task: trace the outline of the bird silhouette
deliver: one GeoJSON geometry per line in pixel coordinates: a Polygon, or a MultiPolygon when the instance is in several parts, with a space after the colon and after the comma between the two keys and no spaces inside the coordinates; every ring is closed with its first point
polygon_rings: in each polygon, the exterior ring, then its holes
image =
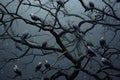
{"type": "Polygon", "coordinates": [[[25,41],[26,38],[27,40],[29,33],[27,29],[22,35],[21,38],[21,40],[25,41]]]}
{"type": "Polygon", "coordinates": [[[104,37],[101,37],[100,41],[99,42],[102,48],[106,47],[106,39],[105,41],[104,37]]]}
{"type": "Polygon", "coordinates": [[[42,62],[39,62],[36,67],[35,69],[35,73],[36,72],[40,70],[42,66],[42,62]]]}
{"type": "Polygon", "coordinates": [[[58,2],[56,3],[62,7],[64,7],[64,2],[63,2],[60,0],[55,1],[58,2]]]}
{"type": "Polygon", "coordinates": [[[15,79],[17,77],[22,75],[22,73],[19,69],[17,65],[16,64],[13,68],[13,69],[16,75],[12,78],[15,79]]]}
{"type": "Polygon", "coordinates": [[[51,66],[50,65],[46,59],[45,61],[45,65],[44,65],[46,69],[50,69],[51,66]]]}
{"type": "Polygon", "coordinates": [[[33,14],[35,13],[31,13],[30,16],[32,20],[36,21],[40,21],[42,20],[38,17],[33,14]]]}
{"type": "Polygon", "coordinates": [[[93,8],[95,8],[94,3],[90,1],[89,3],[90,9],[91,7],[91,12],[93,12],[93,8]]]}
{"type": "Polygon", "coordinates": [[[103,57],[102,56],[101,60],[104,65],[111,65],[111,63],[107,58],[103,57]]]}
{"type": "Polygon", "coordinates": [[[91,57],[96,56],[95,51],[89,46],[87,46],[87,50],[86,51],[88,56],[91,57]]]}
{"type": "Polygon", "coordinates": [[[47,46],[47,42],[46,41],[42,43],[42,47],[45,48],[47,46]]]}

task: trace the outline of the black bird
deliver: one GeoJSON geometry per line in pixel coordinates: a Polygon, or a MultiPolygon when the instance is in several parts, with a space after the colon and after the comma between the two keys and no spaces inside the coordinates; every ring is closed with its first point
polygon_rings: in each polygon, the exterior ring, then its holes
{"type": "Polygon", "coordinates": [[[41,21],[41,19],[33,14],[32,12],[30,15],[30,16],[32,20],[37,21],[41,21]]]}
{"type": "Polygon", "coordinates": [[[14,73],[15,72],[17,76],[21,76],[22,74],[17,65],[15,65],[13,69],[14,69],[14,73]]]}
{"type": "Polygon", "coordinates": [[[29,34],[28,31],[26,31],[22,34],[21,39],[21,40],[25,41],[25,39],[27,39],[29,34]]]}
{"type": "Polygon", "coordinates": [[[90,9],[91,7],[91,12],[93,12],[93,8],[95,8],[94,3],[90,1],[89,3],[90,9]]]}
{"type": "Polygon", "coordinates": [[[95,7],[93,2],[90,1],[89,4],[90,8],[94,8],[95,7]]]}
{"type": "Polygon", "coordinates": [[[50,69],[51,66],[50,65],[46,59],[45,61],[45,65],[44,65],[46,69],[50,69]]]}
{"type": "Polygon", "coordinates": [[[75,25],[73,25],[73,27],[76,31],[80,32],[79,26],[75,25]]]}
{"type": "Polygon", "coordinates": [[[36,72],[40,70],[42,66],[42,62],[39,62],[36,67],[35,69],[35,73],[36,72]]]}
{"type": "Polygon", "coordinates": [[[96,56],[95,51],[89,46],[87,46],[87,50],[86,50],[88,57],[91,57],[96,56]]]}
{"type": "Polygon", "coordinates": [[[106,39],[105,41],[104,37],[101,37],[100,41],[99,42],[102,48],[106,47],[106,39]]]}
{"type": "Polygon", "coordinates": [[[42,43],[42,47],[45,48],[47,46],[47,42],[46,41],[42,43]]]}
{"type": "Polygon", "coordinates": [[[101,60],[104,65],[111,65],[111,62],[106,58],[102,57],[101,60]]]}
{"type": "Polygon", "coordinates": [[[116,0],[116,2],[120,2],[120,0],[116,0]]]}
{"type": "Polygon", "coordinates": [[[64,2],[63,2],[60,0],[55,1],[58,2],[56,3],[62,7],[64,7],[64,2]]]}

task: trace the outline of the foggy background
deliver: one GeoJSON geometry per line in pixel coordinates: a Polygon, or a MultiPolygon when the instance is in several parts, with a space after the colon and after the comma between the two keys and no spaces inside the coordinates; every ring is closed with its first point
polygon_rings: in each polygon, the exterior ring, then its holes
{"type": "MultiPolygon", "coordinates": [[[[8,78],[10,77],[8,76],[14,76],[15,74],[13,70],[14,65],[17,64],[21,71],[22,71],[22,79],[21,78],[21,77],[18,77],[14,80],[19,80],[26,79],[26,80],[31,77],[34,76],[34,77],[41,76],[48,76],[48,77],[52,75],[52,73],[57,72],[54,70],[52,70],[46,74],[41,74],[41,72],[37,72],[37,73],[34,72],[36,64],[40,61],[47,59],[50,64],[54,64],[56,62],[58,54],[53,54],[41,56],[38,56],[28,55],[33,53],[36,54],[42,54],[42,51],[39,49],[31,48],[28,52],[26,56],[19,59],[13,60],[7,63],[6,62],[8,59],[13,58],[17,56],[19,56],[25,52],[28,48],[27,46],[22,44],[18,43],[20,45],[23,50],[21,51],[15,48],[15,43],[13,40],[9,39],[4,39],[0,38],[0,80],[12,80],[8,78]],[[34,61],[33,59],[34,57],[34,61]]],[[[13,30],[14,34],[22,35],[26,30],[28,31],[30,35],[35,36],[33,35],[37,35],[39,36],[32,37],[27,40],[32,41],[41,45],[41,44],[46,41],[49,43],[46,45],[51,46],[55,46],[58,48],[60,47],[57,45],[55,40],[53,36],[47,31],[41,30],[39,33],[39,28],[38,28],[33,25],[27,24],[22,20],[20,19],[18,19],[14,21],[11,26],[13,30]]],[[[100,46],[99,41],[102,36],[104,36],[107,43],[108,44],[109,42],[109,46],[119,49],[120,49],[120,33],[119,29],[117,33],[116,33],[112,31],[113,28],[103,25],[97,24],[93,29],[86,33],[86,34],[84,37],[85,40],[88,41],[92,42],[94,45],[95,46],[99,47],[100,46]],[[116,37],[113,39],[114,35],[116,37]]],[[[89,16],[94,17],[95,13],[93,13],[90,11],[84,12],[85,9],[83,7],[78,0],[70,0],[65,4],[65,8],[61,8],[61,10],[67,11],[72,14],[77,14],[84,18],[89,20],[89,17],[86,16],[89,16]]],[[[38,7],[37,8],[29,6],[23,4],[23,5],[20,6],[18,13],[21,16],[26,19],[28,19],[32,21],[30,17],[30,13],[33,13],[39,17],[43,19],[45,18],[48,13],[48,12],[38,7]]],[[[71,16],[64,16],[62,12],[61,11],[58,15],[59,19],[62,24],[63,28],[68,29],[66,28],[72,27],[72,24],[79,24],[80,21],[84,21],[83,20],[77,17],[71,16]],[[71,26],[68,26],[68,21],[70,22],[71,26]]],[[[63,68],[68,66],[73,65],[73,63],[63,56],[62,57],[60,60],[58,60],[55,66],[57,67],[59,66],[63,68]]],[[[103,0],[83,0],[87,7],[89,5],[89,1],[95,2],[94,3],[96,8],[102,9],[103,8],[105,4],[101,1],[103,0]]],[[[76,80],[94,80],[94,78],[87,74],[81,71],[80,71],[78,75],[75,79],[76,80]]],[[[14,1],[7,6],[7,10],[9,10],[9,12],[13,13],[15,12],[17,7],[15,7],[19,4],[19,0],[13,0],[14,1]]],[[[119,54],[112,57],[111,56],[112,62],[112,64],[120,68],[120,58],[119,54]]],[[[98,67],[98,65],[94,65],[95,62],[90,61],[88,64],[87,69],[88,69],[94,73],[98,67]],[[94,67],[95,68],[90,68],[90,67],[94,67]],[[95,66],[90,66],[93,65],[95,66]]],[[[120,3],[115,3],[115,0],[110,0],[113,2],[109,3],[114,6],[114,9],[116,9],[116,12],[119,18],[120,15],[119,13],[120,9],[120,3]]],[[[84,31],[90,27],[91,27],[91,24],[89,23],[85,23],[87,24],[83,24],[80,28],[81,31],[84,31]]],[[[51,15],[48,15],[46,21],[47,23],[53,25],[54,23],[52,18],[51,15]]],[[[120,21],[115,20],[110,18],[106,18],[106,22],[113,23],[120,23],[120,21]]],[[[5,30],[4,25],[0,25],[0,34],[3,34],[5,30]]],[[[0,0],[0,3],[5,5],[12,0],[4,0],[0,0]]],[[[52,4],[48,1],[50,0],[41,0],[42,4],[47,3],[50,7],[51,5],[52,4]]],[[[32,4],[39,5],[39,2],[36,0],[29,0],[32,4]]],[[[84,53],[82,54],[86,54],[85,51],[85,47],[81,46],[81,50],[80,51],[84,53]]],[[[66,38],[67,37],[72,39],[74,36],[70,34],[66,34],[66,38]]],[[[4,19],[5,20],[9,20],[10,18],[9,14],[8,16],[7,14],[4,19]]],[[[63,76],[56,80],[65,80],[65,78],[63,76]]],[[[112,76],[113,80],[119,80],[119,76],[118,78],[112,76]]],[[[74,46],[72,46],[67,49],[70,51],[72,50],[74,46]]],[[[53,2],[56,7],[57,5],[56,0],[53,1],[53,2]]],[[[21,3],[29,3],[27,2],[29,1],[25,0],[21,3]]],[[[72,69],[68,71],[65,72],[70,74],[72,69]]],[[[95,59],[99,61],[100,61],[100,57],[98,58],[93,58],[95,59]]],[[[85,60],[82,62],[84,66],[84,63],[87,61],[85,60]]],[[[8,30],[12,36],[11,30],[8,30]]],[[[100,74],[101,77],[105,75],[104,74],[100,74]]],[[[0,6],[0,10],[4,8],[0,6]]],[[[108,72],[112,73],[112,71],[108,70],[108,72]]],[[[77,58],[80,56],[76,55],[76,59],[77,58]]],[[[32,79],[35,80],[41,80],[39,79],[32,79]]],[[[62,43],[66,44],[68,43],[64,42],[62,43]]],[[[43,70],[46,67],[42,67],[43,70]]],[[[82,55],[80,52],[79,55],[82,55]]],[[[73,54],[74,56],[74,53],[70,53],[73,54]]],[[[120,72],[116,72],[119,73],[120,75],[120,72]]],[[[55,12],[54,9],[53,12],[55,12]]],[[[9,24],[10,23],[6,24],[9,25],[9,24]]],[[[116,26],[119,27],[120,27],[120,26],[116,26]]],[[[1,17],[1,13],[0,15],[1,17]]]]}

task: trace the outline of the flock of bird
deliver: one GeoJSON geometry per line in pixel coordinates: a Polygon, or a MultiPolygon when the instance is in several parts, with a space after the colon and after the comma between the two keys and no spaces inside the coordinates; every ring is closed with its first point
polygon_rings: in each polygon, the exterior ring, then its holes
{"type": "MultiPolygon", "coordinates": [[[[92,47],[93,47],[93,44],[89,42],[87,43],[87,47],[86,51],[88,56],[91,57],[96,56],[96,54],[92,47]]],[[[104,37],[101,37],[100,41],[99,39],[99,43],[101,47],[102,48],[104,48],[102,49],[106,48],[106,39],[105,41],[104,37]]],[[[13,69],[14,69],[14,73],[15,72],[17,76],[21,76],[22,74],[22,73],[16,64],[13,69]]],[[[111,65],[111,63],[107,58],[103,57],[102,56],[101,61],[104,65],[111,65]]],[[[30,15],[30,16],[33,21],[41,21],[41,19],[33,14],[32,12],[30,15]]],[[[36,65],[35,70],[36,73],[38,71],[42,68],[43,62],[40,62],[36,65]]],[[[28,38],[29,34],[30,33],[26,32],[21,36],[21,40],[24,41],[28,38]]],[[[44,65],[46,69],[50,69],[51,66],[50,65],[47,60],[44,60],[45,64],[44,65]]],[[[64,2],[60,1],[62,0],[58,0],[56,1],[59,6],[64,8],[64,2]]],[[[91,12],[93,12],[93,8],[95,7],[93,1],[92,3],[90,0],[89,5],[91,9],[91,12]]],[[[79,27],[80,26],[74,25],[73,24],[73,28],[77,31],[80,32],[79,27]]],[[[19,46],[16,42],[15,44],[16,48],[20,50],[21,52],[22,50],[21,46],[20,48],[19,46]]],[[[48,42],[44,42],[42,45],[42,47],[46,47],[47,43],[48,42]]],[[[118,2],[120,2],[120,0],[115,0],[118,2]]]]}
{"type": "MultiPolygon", "coordinates": [[[[39,71],[42,67],[43,62],[40,62],[36,65],[35,72],[39,71]]],[[[44,60],[45,64],[44,65],[46,69],[50,69],[51,67],[51,66],[46,59],[44,60]]]]}
{"type": "MultiPolygon", "coordinates": [[[[86,46],[87,45],[86,51],[87,55],[87,56],[92,57],[96,56],[96,53],[92,47],[93,47],[93,44],[91,42],[87,42],[86,46]]],[[[43,61],[38,63],[35,68],[35,72],[37,72],[42,68],[43,62],[45,63],[44,66],[46,69],[50,69],[51,67],[51,66],[46,59],[43,61]]],[[[104,37],[101,37],[99,41],[99,43],[102,49],[103,47],[103,49],[106,48],[106,39],[105,41],[104,37]]],[[[103,57],[102,56],[101,61],[104,65],[109,65],[110,67],[111,63],[107,58],[103,57]]],[[[16,74],[16,76],[21,76],[22,74],[22,73],[19,69],[17,65],[15,65],[13,69],[14,69],[14,71],[16,74]]],[[[45,47],[46,47],[47,43],[45,41],[45,44],[44,42],[42,46],[45,47]]],[[[21,48],[17,47],[18,49],[23,50],[21,48]]],[[[17,43],[16,45],[18,45],[17,43]]]]}
{"type": "MultiPolygon", "coordinates": [[[[88,42],[87,45],[87,51],[86,49],[87,55],[88,57],[92,57],[96,56],[96,53],[94,49],[93,48],[93,44],[90,42],[88,42]]],[[[102,49],[105,49],[106,47],[106,41],[103,36],[102,38],[101,36],[101,40],[100,38],[99,43],[102,49]]],[[[101,62],[105,65],[107,65],[112,66],[110,60],[104,57],[101,57],[101,62]]]]}
{"type": "MultiPolygon", "coordinates": [[[[42,68],[43,62],[45,62],[44,65],[44,66],[46,69],[50,69],[51,67],[51,65],[47,62],[49,61],[45,59],[44,61],[40,61],[36,66],[35,68],[35,72],[41,71],[39,70],[42,68]]],[[[17,65],[16,64],[13,68],[13,69],[16,75],[12,78],[15,78],[19,76],[22,76],[22,71],[19,69],[17,65]]]]}
{"type": "MultiPolygon", "coordinates": [[[[30,16],[33,21],[41,21],[42,23],[42,20],[37,16],[33,14],[35,13],[31,13],[30,16]]],[[[26,40],[29,34],[27,31],[26,33],[25,33],[21,36],[21,40],[25,41],[25,38],[26,40]]],[[[95,8],[94,3],[90,1],[89,3],[89,7],[91,11],[92,13],[94,8],[95,8]]],[[[59,6],[64,8],[64,2],[60,1],[62,0],[58,0],[56,1],[59,6]]],[[[74,25],[73,24],[73,28],[77,31],[80,32],[79,27],[80,26],[74,25]]],[[[120,2],[120,0],[117,0],[117,2],[120,2]]]]}

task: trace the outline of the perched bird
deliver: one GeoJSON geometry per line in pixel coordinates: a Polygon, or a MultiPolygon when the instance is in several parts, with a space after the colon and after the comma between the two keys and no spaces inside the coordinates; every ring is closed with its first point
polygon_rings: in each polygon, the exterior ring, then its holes
{"type": "Polygon", "coordinates": [[[42,47],[45,48],[47,46],[47,42],[46,41],[42,43],[42,47]]]}
{"type": "Polygon", "coordinates": [[[89,4],[90,9],[91,7],[91,12],[93,12],[93,8],[95,8],[94,3],[90,1],[89,4]]]}
{"type": "Polygon", "coordinates": [[[100,41],[99,42],[102,48],[106,47],[106,39],[105,41],[104,37],[101,37],[100,41]]]}
{"type": "Polygon", "coordinates": [[[120,0],[116,0],[116,2],[120,2],[120,0]]]}
{"type": "Polygon", "coordinates": [[[15,43],[15,48],[21,51],[22,51],[22,49],[18,43],[15,43]]]}
{"type": "Polygon", "coordinates": [[[32,20],[37,21],[41,21],[41,19],[33,14],[32,12],[30,15],[30,16],[32,20]]]}
{"type": "Polygon", "coordinates": [[[96,56],[95,51],[89,46],[87,46],[87,50],[86,51],[88,56],[91,57],[96,56]]]}
{"type": "Polygon", "coordinates": [[[79,26],[77,25],[73,25],[73,27],[76,31],[80,32],[79,26]]]}
{"type": "Polygon", "coordinates": [[[102,57],[101,60],[104,65],[111,65],[111,62],[106,58],[102,57]]]}
{"type": "Polygon", "coordinates": [[[14,69],[14,73],[15,72],[17,76],[21,76],[22,74],[17,65],[15,65],[13,69],[14,69]]]}
{"type": "Polygon", "coordinates": [[[25,39],[27,39],[29,34],[28,31],[26,31],[22,34],[21,39],[21,40],[25,41],[25,39]]]}
{"type": "Polygon", "coordinates": [[[39,62],[36,67],[35,69],[35,73],[36,72],[40,70],[42,66],[42,62],[39,62]]]}
{"type": "Polygon", "coordinates": [[[60,0],[55,1],[58,2],[56,3],[62,7],[64,7],[64,2],[63,2],[60,0]]]}
{"type": "Polygon", "coordinates": [[[51,66],[50,65],[46,59],[45,61],[45,65],[44,65],[46,69],[50,69],[51,66]]]}
{"type": "Polygon", "coordinates": [[[90,8],[94,8],[95,7],[93,2],[90,1],[89,4],[90,8]]]}

